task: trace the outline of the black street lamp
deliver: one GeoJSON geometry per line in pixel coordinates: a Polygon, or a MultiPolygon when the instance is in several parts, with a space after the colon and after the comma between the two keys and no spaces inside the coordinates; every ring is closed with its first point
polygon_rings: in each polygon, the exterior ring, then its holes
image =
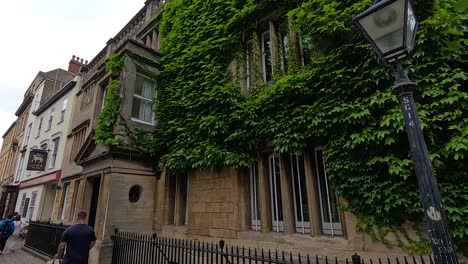
{"type": "Polygon", "coordinates": [[[414,46],[416,31],[418,24],[410,0],[377,0],[371,7],[353,18],[356,23],[378,54],[386,63],[394,65],[395,69],[395,79],[393,91],[398,97],[403,113],[417,179],[426,220],[427,227],[434,257],[436,263],[459,263],[449,233],[449,227],[446,215],[441,202],[441,198],[422,130],[413,97],[413,91],[417,85],[409,79],[406,71],[401,67],[400,60],[410,56],[414,46]]]}

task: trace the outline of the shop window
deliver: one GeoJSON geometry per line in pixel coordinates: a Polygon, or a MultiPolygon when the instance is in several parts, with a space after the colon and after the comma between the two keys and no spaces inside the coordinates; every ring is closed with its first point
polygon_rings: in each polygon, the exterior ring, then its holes
{"type": "Polygon", "coordinates": [[[132,110],[132,114],[131,116],[133,121],[141,122],[152,125],[154,124],[153,101],[153,95],[155,88],[155,82],[149,78],[143,75],[137,73],[136,78],[133,99],[132,110]]]}
{"type": "Polygon", "coordinates": [[[323,147],[316,147],[315,150],[315,159],[319,192],[320,208],[322,227],[322,231],[324,234],[335,235],[343,235],[343,231],[340,217],[340,213],[338,205],[338,197],[330,184],[327,175],[325,163],[323,159],[323,147]]]}

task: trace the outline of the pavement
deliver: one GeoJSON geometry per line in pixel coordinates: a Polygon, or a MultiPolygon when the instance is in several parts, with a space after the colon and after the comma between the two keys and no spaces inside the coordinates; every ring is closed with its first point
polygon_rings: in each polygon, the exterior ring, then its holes
{"type": "Polygon", "coordinates": [[[43,259],[38,257],[29,250],[22,247],[21,248],[9,253],[3,254],[0,255],[0,264],[44,264],[46,263],[43,259]]]}

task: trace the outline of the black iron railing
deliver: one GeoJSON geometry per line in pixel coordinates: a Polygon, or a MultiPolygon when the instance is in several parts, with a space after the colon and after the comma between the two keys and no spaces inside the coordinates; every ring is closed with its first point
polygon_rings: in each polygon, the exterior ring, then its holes
{"type": "Polygon", "coordinates": [[[25,246],[29,248],[51,257],[56,253],[59,244],[63,233],[68,226],[53,224],[46,222],[30,222],[28,226],[27,234],[25,242],[25,246]]]}
{"type": "Polygon", "coordinates": [[[155,234],[139,234],[116,231],[115,235],[111,237],[114,243],[113,248],[112,264],[132,264],[141,263],[148,264],[199,264],[218,263],[228,264],[263,263],[278,264],[301,263],[330,264],[334,263],[361,264],[367,263],[392,264],[390,263],[420,264],[433,263],[431,256],[421,256],[384,258],[380,258],[376,261],[371,259],[365,260],[356,254],[345,259],[341,260],[325,257],[321,258],[317,255],[313,256],[309,255],[293,254],[290,252],[269,251],[240,247],[227,247],[222,239],[219,243],[209,243],[203,242],[160,237],[155,234]]]}

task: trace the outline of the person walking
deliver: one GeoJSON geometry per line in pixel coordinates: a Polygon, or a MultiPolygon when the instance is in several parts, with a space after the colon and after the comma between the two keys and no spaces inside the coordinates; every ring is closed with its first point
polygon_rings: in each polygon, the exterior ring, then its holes
{"type": "Polygon", "coordinates": [[[95,244],[96,239],[94,231],[89,225],[85,224],[85,220],[87,215],[83,210],[77,214],[76,224],[66,229],[63,234],[61,238],[61,242],[58,248],[57,253],[54,257],[54,260],[63,258],[62,264],[88,264],[89,251],[95,244]],[[64,256],[64,251],[66,252],[64,256]]]}
{"type": "Polygon", "coordinates": [[[15,228],[14,223],[12,219],[13,216],[12,215],[8,215],[6,219],[0,222],[0,253],[1,255],[3,251],[7,240],[13,233],[15,228]]]}
{"type": "Polygon", "coordinates": [[[23,226],[20,215],[16,215],[16,217],[14,216],[13,215],[14,231],[13,233],[7,241],[3,251],[5,253],[12,252],[16,250],[18,246],[18,242],[21,238],[20,237],[21,231],[22,233],[23,226]]]}

